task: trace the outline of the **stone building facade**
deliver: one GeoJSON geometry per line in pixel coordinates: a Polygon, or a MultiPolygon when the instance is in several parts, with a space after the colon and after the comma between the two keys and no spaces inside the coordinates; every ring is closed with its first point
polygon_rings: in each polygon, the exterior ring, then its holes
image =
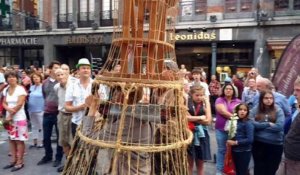
{"type": "MultiPolygon", "coordinates": [[[[178,65],[185,64],[188,70],[197,67],[203,67],[209,75],[214,74],[220,75],[225,74],[245,73],[252,67],[257,67],[263,76],[268,76],[275,68],[277,62],[289,41],[300,33],[300,0],[278,0],[180,0],[175,35],[169,36],[176,41],[176,52],[178,65]]],[[[105,58],[109,50],[113,29],[113,20],[118,18],[114,8],[121,8],[123,4],[117,5],[117,0],[35,0],[33,4],[33,10],[37,10],[36,14],[28,13],[32,6],[24,8],[15,6],[26,0],[13,0],[14,5],[12,9],[13,12],[1,21],[9,20],[10,27],[1,27],[0,36],[0,65],[4,66],[18,64],[25,68],[32,64],[39,66],[46,65],[53,59],[57,59],[73,67],[80,57],[95,58],[105,58]]],[[[7,24],[2,21],[2,25],[7,24]]],[[[144,16],[147,17],[147,11],[144,16]]]]}

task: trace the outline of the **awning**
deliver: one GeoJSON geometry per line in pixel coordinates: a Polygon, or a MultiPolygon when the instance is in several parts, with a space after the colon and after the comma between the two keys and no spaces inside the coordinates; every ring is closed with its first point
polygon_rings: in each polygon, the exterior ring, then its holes
{"type": "Polygon", "coordinates": [[[284,50],[289,42],[293,39],[291,38],[287,38],[285,39],[271,39],[267,40],[267,44],[268,50],[284,50]]]}

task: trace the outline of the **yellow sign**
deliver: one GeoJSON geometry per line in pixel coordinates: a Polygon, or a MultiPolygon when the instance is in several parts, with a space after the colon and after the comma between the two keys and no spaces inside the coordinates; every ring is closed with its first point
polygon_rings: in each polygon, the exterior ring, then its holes
{"type": "Polygon", "coordinates": [[[101,35],[94,36],[96,35],[89,36],[86,36],[80,35],[82,36],[72,36],[68,37],[66,41],[67,41],[67,44],[102,44],[103,42],[103,36],[101,35]]]}
{"type": "Polygon", "coordinates": [[[175,34],[171,33],[170,35],[170,39],[172,40],[181,41],[200,40],[216,40],[217,38],[217,36],[215,32],[194,32],[196,33],[188,34],[175,34]]]}

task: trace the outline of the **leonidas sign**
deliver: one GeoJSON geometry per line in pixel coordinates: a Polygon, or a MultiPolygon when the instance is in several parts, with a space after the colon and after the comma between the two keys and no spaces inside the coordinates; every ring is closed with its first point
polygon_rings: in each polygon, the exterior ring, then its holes
{"type": "Polygon", "coordinates": [[[274,85],[277,89],[277,91],[283,94],[287,97],[289,97],[293,92],[293,88],[294,82],[296,79],[299,74],[300,76],[300,35],[298,35],[290,42],[283,53],[277,66],[277,68],[273,78],[273,83],[274,85]]]}
{"type": "Polygon", "coordinates": [[[208,40],[208,41],[212,40],[216,40],[217,39],[217,35],[214,31],[212,32],[196,32],[189,34],[190,33],[186,34],[176,34],[170,33],[170,39],[173,40],[180,41],[184,41],[201,40],[208,40]]]}
{"type": "Polygon", "coordinates": [[[19,45],[38,45],[38,38],[32,37],[26,37],[14,38],[10,38],[6,37],[8,38],[0,38],[0,45],[4,46],[19,45]]]}

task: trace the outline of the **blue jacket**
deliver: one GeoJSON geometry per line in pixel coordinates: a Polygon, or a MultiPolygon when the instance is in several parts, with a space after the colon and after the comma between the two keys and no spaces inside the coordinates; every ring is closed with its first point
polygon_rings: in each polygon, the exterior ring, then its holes
{"type": "Polygon", "coordinates": [[[255,129],[254,140],[259,141],[265,143],[277,145],[281,145],[283,144],[283,140],[284,132],[283,134],[284,128],[284,121],[285,117],[283,111],[280,107],[276,105],[276,121],[274,124],[276,125],[272,126],[268,123],[270,122],[266,122],[263,120],[259,121],[255,121],[255,117],[258,111],[258,107],[257,106],[250,111],[250,115],[249,116],[253,123],[255,129]]]}
{"type": "MultiPolygon", "coordinates": [[[[291,114],[291,109],[288,102],[287,98],[283,95],[277,92],[273,92],[275,103],[277,105],[282,109],[284,114],[286,118],[291,116],[292,112],[291,114]]],[[[259,102],[260,93],[257,93],[254,97],[254,98],[253,102],[255,107],[257,107],[259,102]]]]}
{"type": "Polygon", "coordinates": [[[252,143],[254,139],[254,127],[251,120],[244,121],[240,120],[238,120],[237,127],[237,131],[234,139],[238,141],[238,145],[236,145],[232,147],[232,151],[238,152],[247,151],[251,151],[252,147],[252,143]]]}

